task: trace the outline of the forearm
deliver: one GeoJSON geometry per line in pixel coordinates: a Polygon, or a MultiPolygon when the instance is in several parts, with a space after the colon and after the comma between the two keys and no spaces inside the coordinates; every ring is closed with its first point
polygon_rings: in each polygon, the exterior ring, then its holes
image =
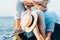
{"type": "Polygon", "coordinates": [[[20,19],[16,19],[18,20],[15,20],[14,25],[14,30],[15,32],[9,36],[13,37],[23,32],[21,29],[20,24],[20,19]]]}
{"type": "Polygon", "coordinates": [[[14,25],[14,29],[16,30],[20,30],[21,29],[20,24],[20,19],[16,19],[18,20],[15,20],[14,25]]]}
{"type": "Polygon", "coordinates": [[[40,5],[36,2],[33,2],[34,7],[39,10],[44,10],[46,8],[44,6],[40,5]]]}

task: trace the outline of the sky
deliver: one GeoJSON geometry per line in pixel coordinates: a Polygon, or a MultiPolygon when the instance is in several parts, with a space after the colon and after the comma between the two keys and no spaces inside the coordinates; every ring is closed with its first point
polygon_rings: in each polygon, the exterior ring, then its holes
{"type": "MultiPolygon", "coordinates": [[[[15,5],[17,0],[0,0],[0,16],[14,16],[14,14],[16,10],[15,9],[15,5]]],[[[56,12],[57,16],[60,17],[59,13],[60,15],[60,7],[59,3],[60,5],[60,0],[50,0],[49,4],[48,5],[48,9],[49,11],[53,11],[56,12]]]]}
{"type": "Polygon", "coordinates": [[[60,0],[50,0],[49,4],[48,5],[48,9],[49,11],[53,11],[56,12],[57,16],[60,17],[60,0]]]}
{"type": "Polygon", "coordinates": [[[16,0],[0,0],[0,16],[14,16],[15,8],[16,0]]]}

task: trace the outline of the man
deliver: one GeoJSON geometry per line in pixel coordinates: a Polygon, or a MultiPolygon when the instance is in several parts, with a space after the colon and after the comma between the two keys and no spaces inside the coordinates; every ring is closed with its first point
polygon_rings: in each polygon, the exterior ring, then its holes
{"type": "MultiPolygon", "coordinates": [[[[41,9],[38,9],[41,7],[42,9],[43,13],[41,13],[45,16],[41,16],[44,18],[42,18],[44,23],[41,24],[45,26],[46,33],[45,31],[46,35],[45,40],[50,40],[51,34],[52,33],[54,29],[55,21],[54,22],[53,17],[52,19],[48,13],[50,13],[45,11],[48,9],[44,9],[47,8],[47,4],[48,0],[46,0],[46,3],[42,2],[37,2],[43,5],[41,6],[36,9],[41,10],[41,9]],[[45,8],[43,7],[44,5],[45,7],[45,8]],[[45,18],[45,22],[44,20],[45,18]]],[[[24,7],[21,1],[18,0],[17,7],[17,9],[15,10],[17,10],[15,18],[16,20],[15,21],[16,23],[15,30],[21,30],[20,23],[21,13],[24,12],[24,7]]],[[[30,33],[29,32],[29,36],[28,33],[25,32],[25,34],[28,34],[26,36],[29,38],[32,38],[30,37],[34,34],[30,33]]],[[[31,5],[32,1],[29,1],[25,0],[26,3],[26,1],[29,2],[31,5]]],[[[33,7],[31,9],[31,10],[35,10],[33,9],[37,10],[33,7]]],[[[43,26],[39,28],[41,29],[40,30],[42,30],[43,26]]],[[[43,36],[44,30],[43,32],[41,31],[43,33],[41,33],[43,36]]],[[[40,24],[39,26],[41,26],[40,24]]],[[[34,5],[34,4],[33,3],[33,5],[34,5]]],[[[38,22],[39,22],[39,21],[38,20],[38,22]]],[[[30,39],[28,39],[28,40],[29,40],[30,39]]]]}

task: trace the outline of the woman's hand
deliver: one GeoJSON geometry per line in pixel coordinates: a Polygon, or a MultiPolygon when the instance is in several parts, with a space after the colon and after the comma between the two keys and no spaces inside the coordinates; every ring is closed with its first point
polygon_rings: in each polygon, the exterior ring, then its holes
{"type": "Polygon", "coordinates": [[[24,5],[29,7],[30,5],[30,8],[33,4],[32,5],[33,0],[23,0],[24,5]]]}
{"type": "Polygon", "coordinates": [[[22,0],[23,2],[32,3],[34,1],[32,0],[22,0]]]}

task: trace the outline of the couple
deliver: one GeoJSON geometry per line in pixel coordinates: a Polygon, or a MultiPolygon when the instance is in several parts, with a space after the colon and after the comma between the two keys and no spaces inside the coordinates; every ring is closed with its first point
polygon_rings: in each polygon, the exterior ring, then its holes
{"type": "MultiPolygon", "coordinates": [[[[48,0],[18,0],[16,5],[16,9],[17,10],[15,15],[15,26],[14,27],[15,27],[15,30],[19,31],[19,30],[22,30],[23,29],[24,32],[23,33],[19,34],[20,37],[22,40],[52,40],[50,39],[51,38],[51,35],[54,30],[54,26],[55,26],[56,19],[55,18],[56,16],[54,12],[47,12],[47,4],[48,4],[48,0]],[[29,21],[30,22],[31,21],[31,15],[34,15],[32,17],[34,21],[32,21],[33,23],[30,24],[34,24],[35,21],[35,26],[33,25],[33,26],[29,24],[29,25],[24,24],[27,23],[29,21]],[[26,32],[24,28],[25,28],[20,25],[20,23],[23,24],[24,26],[29,26],[30,25],[31,27],[33,27],[33,29],[31,28],[29,30],[26,28],[26,32]],[[51,14],[54,14],[54,16],[52,16],[51,14]],[[21,23],[22,20],[24,21],[21,23]],[[28,19],[27,21],[25,19],[28,19]],[[30,13],[31,15],[29,15],[30,13]],[[34,16],[34,18],[33,17],[34,16]],[[39,17],[37,18],[37,17],[39,17]],[[35,20],[35,19],[37,19],[35,20]],[[28,13],[28,14],[27,14],[28,13]],[[37,13],[37,14],[36,14],[37,13]],[[30,18],[30,19],[29,19],[30,18]],[[33,26],[34,26],[34,27],[33,26]]],[[[29,27],[28,28],[29,28],[29,27]]],[[[16,38],[17,38],[17,37],[16,38]]]]}

